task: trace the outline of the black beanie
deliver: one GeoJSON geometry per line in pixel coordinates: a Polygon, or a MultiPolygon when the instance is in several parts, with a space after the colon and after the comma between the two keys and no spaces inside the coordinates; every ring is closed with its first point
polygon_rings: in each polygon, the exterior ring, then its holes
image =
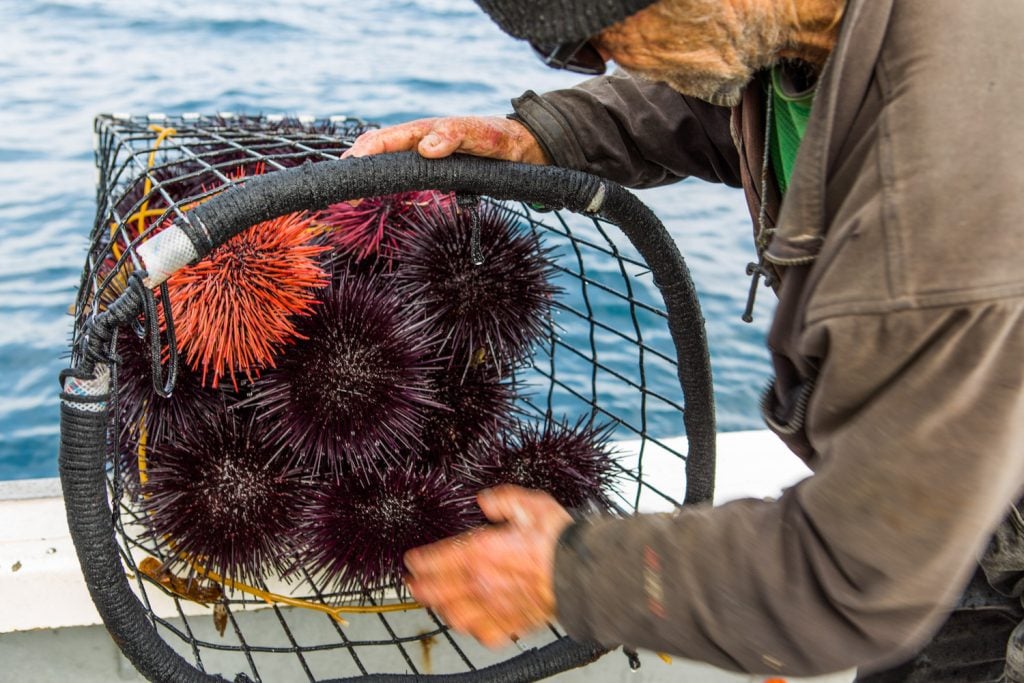
{"type": "Polygon", "coordinates": [[[546,45],[585,39],[618,22],[652,4],[655,0],[474,0],[502,30],[514,37],[546,45]]]}

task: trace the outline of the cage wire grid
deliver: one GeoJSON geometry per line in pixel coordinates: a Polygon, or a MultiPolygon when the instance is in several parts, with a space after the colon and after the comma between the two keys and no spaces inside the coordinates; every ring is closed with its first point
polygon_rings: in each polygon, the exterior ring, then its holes
{"type": "MultiPolygon", "coordinates": [[[[685,495],[685,440],[670,438],[682,434],[683,401],[676,355],[667,327],[668,317],[646,264],[616,226],[602,219],[523,203],[503,203],[548,250],[561,293],[552,307],[546,338],[536,346],[529,363],[513,370],[518,412],[537,420],[585,414],[590,422],[612,425],[613,439],[629,441],[629,451],[616,461],[620,482],[614,494],[614,508],[622,514],[681,505],[685,495]],[[658,455],[657,477],[644,475],[652,451],[658,455]]],[[[135,250],[160,226],[185,214],[191,205],[245,182],[244,172],[274,171],[338,158],[361,133],[376,126],[355,118],[313,119],[222,114],[214,116],[101,116],[96,119],[97,211],[79,292],[73,312],[72,363],[78,364],[89,318],[104,309],[124,287],[130,272],[143,268],[135,250]],[[185,187],[191,188],[187,202],[179,198],[185,187]]],[[[168,561],[167,549],[142,533],[144,513],[125,489],[118,450],[117,363],[112,363],[112,423],[108,434],[107,485],[122,563],[154,626],[174,648],[191,658],[198,670],[265,680],[259,668],[273,658],[292,658],[298,681],[380,673],[431,674],[430,648],[444,646],[465,671],[475,671],[511,655],[491,653],[453,632],[430,610],[423,610],[414,632],[385,613],[353,615],[344,627],[329,615],[282,607],[246,593],[225,591],[218,604],[229,626],[222,636],[215,633],[208,608],[203,612],[138,569],[140,556],[168,561]],[[238,614],[257,615],[263,621],[275,624],[276,641],[266,641],[267,626],[249,634],[238,614]],[[160,617],[154,607],[153,592],[173,602],[175,617],[160,617]]],[[[326,592],[304,568],[288,588],[288,595],[320,604],[393,602],[395,596],[366,591],[326,592]]],[[[550,625],[546,641],[564,637],[556,625],[550,625]]]]}

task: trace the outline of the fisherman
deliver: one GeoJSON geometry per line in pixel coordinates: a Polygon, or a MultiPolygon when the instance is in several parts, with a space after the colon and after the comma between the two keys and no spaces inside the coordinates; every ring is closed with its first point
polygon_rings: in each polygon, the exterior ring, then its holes
{"type": "MultiPolygon", "coordinates": [[[[751,275],[769,280],[780,299],[768,339],[776,375],[763,404],[765,421],[816,473],[772,501],[742,500],[715,508],[695,506],[670,514],[574,519],[547,494],[506,486],[481,495],[480,504],[495,527],[409,552],[410,590],[455,627],[494,647],[557,618],[573,638],[650,648],[740,671],[810,676],[857,666],[862,681],[991,681],[1000,677],[1024,582],[1023,519],[1014,507],[1024,484],[1024,131],[1019,120],[1024,107],[1024,3],[991,0],[476,0],[504,31],[528,42],[548,65],[595,76],[574,88],[516,98],[509,117],[458,117],[421,120],[365,134],[352,146],[351,156],[413,149],[432,159],[456,152],[585,170],[636,188],[662,185],[690,176],[744,188],[760,260],[751,275]],[[601,76],[609,59],[621,70],[601,76]]],[[[1024,680],[1014,663],[1022,651],[1011,646],[1006,681],[1024,680]]]]}

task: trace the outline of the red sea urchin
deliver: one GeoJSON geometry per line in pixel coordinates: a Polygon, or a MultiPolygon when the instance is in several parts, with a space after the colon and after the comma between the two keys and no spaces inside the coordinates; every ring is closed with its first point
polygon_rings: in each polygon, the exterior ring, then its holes
{"type": "Polygon", "coordinates": [[[479,489],[509,484],[546,491],[565,507],[575,510],[592,502],[606,508],[610,505],[609,495],[616,478],[615,465],[606,445],[611,431],[606,427],[595,427],[582,421],[572,424],[550,420],[542,425],[520,422],[492,442],[480,444],[475,450],[472,458],[459,467],[463,480],[479,489]]]}
{"type": "Polygon", "coordinates": [[[287,448],[318,472],[327,468],[341,472],[348,466],[366,474],[421,446],[419,436],[426,412],[436,407],[427,373],[434,369],[436,344],[421,319],[414,317],[384,276],[346,275],[324,291],[315,314],[301,321],[299,331],[305,340],[295,345],[276,367],[253,385],[252,396],[244,402],[257,408],[260,418],[270,421],[269,435],[279,450],[287,448]]]}
{"type": "Polygon", "coordinates": [[[301,545],[300,560],[312,573],[320,575],[326,586],[337,592],[372,592],[393,588],[401,592],[404,569],[403,556],[406,551],[464,531],[483,522],[473,499],[459,484],[450,481],[440,472],[420,472],[407,467],[394,467],[370,482],[355,478],[326,481],[311,492],[297,536],[301,545]]]}
{"type": "Polygon", "coordinates": [[[393,257],[400,234],[408,229],[407,218],[413,215],[417,208],[443,206],[450,203],[450,195],[429,191],[424,191],[365,198],[333,204],[314,216],[315,224],[328,228],[327,241],[341,253],[350,255],[359,260],[378,255],[388,259],[393,257]]]}
{"type": "Polygon", "coordinates": [[[262,578],[264,567],[272,567],[280,573],[285,567],[286,559],[292,552],[293,530],[300,506],[307,496],[307,488],[301,479],[303,472],[287,468],[285,459],[274,460],[263,444],[263,433],[254,420],[238,420],[232,412],[220,409],[203,422],[167,441],[148,458],[142,499],[150,534],[167,549],[171,564],[198,571],[196,565],[230,580],[252,583],[262,578]]]}
{"type": "Polygon", "coordinates": [[[198,263],[178,271],[168,281],[172,312],[181,349],[192,368],[202,372],[202,382],[216,387],[225,375],[230,375],[233,386],[238,388],[235,372],[242,372],[251,382],[266,366],[273,366],[274,353],[298,337],[292,317],[310,315],[316,301],[315,290],[327,285],[328,277],[316,258],[328,247],[315,244],[310,219],[304,214],[289,214],[251,227],[229,240],[198,263]]]}
{"type": "Polygon", "coordinates": [[[491,203],[481,203],[478,208],[480,249],[484,262],[475,266],[472,259],[473,219],[471,211],[449,205],[432,210],[417,209],[414,228],[403,235],[400,246],[401,268],[395,273],[401,289],[408,297],[418,299],[437,331],[444,339],[443,351],[450,355],[453,367],[475,366],[484,361],[500,367],[520,362],[535,342],[547,334],[549,314],[553,299],[559,290],[549,282],[553,269],[536,237],[521,230],[514,212],[491,203]]]}

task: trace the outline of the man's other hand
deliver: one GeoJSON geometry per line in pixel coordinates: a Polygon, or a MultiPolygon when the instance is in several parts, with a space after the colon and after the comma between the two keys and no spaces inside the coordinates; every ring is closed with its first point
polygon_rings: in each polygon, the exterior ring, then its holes
{"type": "Polygon", "coordinates": [[[407,583],[414,597],[422,604],[434,610],[455,630],[471,635],[487,647],[495,648],[509,643],[513,638],[541,627],[555,618],[554,563],[556,544],[561,533],[572,521],[567,511],[547,493],[506,485],[480,493],[478,499],[481,508],[493,525],[410,551],[405,556],[405,564],[410,573],[407,583]]]}
{"type": "Polygon", "coordinates": [[[487,117],[451,117],[422,119],[377,130],[368,131],[360,136],[341,158],[366,156],[382,153],[414,150],[426,158],[441,158],[456,153],[542,165],[551,162],[528,129],[519,122],[503,117],[487,117]]]}

